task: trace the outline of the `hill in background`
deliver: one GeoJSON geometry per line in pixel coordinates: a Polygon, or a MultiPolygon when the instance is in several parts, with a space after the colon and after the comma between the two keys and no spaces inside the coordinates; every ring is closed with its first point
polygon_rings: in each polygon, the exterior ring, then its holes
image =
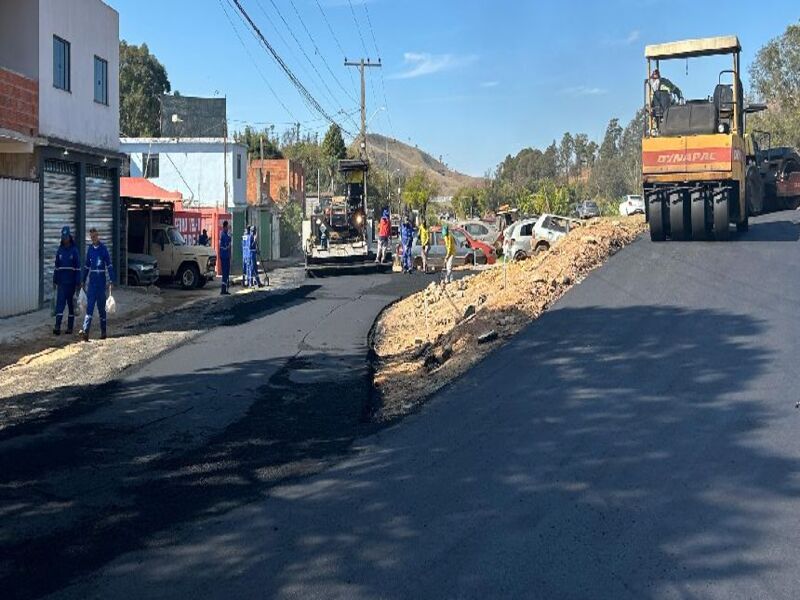
{"type": "Polygon", "coordinates": [[[406,178],[418,170],[424,170],[439,186],[441,196],[451,196],[461,187],[465,186],[482,185],[486,182],[483,178],[473,177],[450,169],[443,163],[424,151],[389,137],[378,134],[368,134],[368,151],[369,159],[373,166],[380,169],[387,169],[387,144],[388,146],[388,168],[393,174],[397,168],[406,178]]]}

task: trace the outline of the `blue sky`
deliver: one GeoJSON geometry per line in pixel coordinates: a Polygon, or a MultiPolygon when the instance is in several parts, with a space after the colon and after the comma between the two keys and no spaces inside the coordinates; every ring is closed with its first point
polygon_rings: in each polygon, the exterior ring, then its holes
{"type": "MultiPolygon", "coordinates": [[[[341,47],[348,58],[377,57],[376,42],[384,67],[368,70],[367,103],[370,116],[382,105],[370,123],[370,130],[390,135],[440,156],[453,168],[478,176],[526,146],[543,147],[569,130],[600,139],[610,117],[627,121],[641,104],[645,64],[642,57],[644,44],[713,35],[738,34],[743,46],[743,65],[748,66],[758,48],[800,17],[798,0],[770,0],[767,10],[744,1],[630,0],[538,2],[521,0],[478,1],[394,0],[351,0],[326,0],[303,0],[240,0],[272,45],[327,111],[357,111],[357,71],[344,68],[341,47]]],[[[145,42],[165,65],[174,88],[186,95],[227,95],[231,128],[274,123],[279,132],[298,120],[303,130],[325,130],[326,124],[305,105],[284,74],[228,8],[245,46],[239,41],[223,10],[226,0],[106,0],[120,12],[121,37],[133,43],[145,42]]],[[[697,60],[688,64],[674,62],[661,70],[691,97],[710,95],[718,73],[728,62],[697,60]]],[[[340,116],[344,128],[357,129],[350,117],[340,116]]]]}

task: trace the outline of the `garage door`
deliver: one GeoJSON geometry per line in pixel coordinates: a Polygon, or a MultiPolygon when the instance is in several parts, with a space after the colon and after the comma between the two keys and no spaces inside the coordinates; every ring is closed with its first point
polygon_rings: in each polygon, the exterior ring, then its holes
{"type": "Polygon", "coordinates": [[[43,267],[42,288],[45,301],[49,300],[53,294],[52,282],[55,257],[60,240],[60,234],[63,226],[69,226],[75,237],[77,229],[78,203],[77,182],[77,164],[58,160],[46,160],[44,164],[43,217],[43,267]]]}
{"type": "Polygon", "coordinates": [[[113,205],[114,189],[111,177],[112,170],[87,164],[86,191],[86,199],[85,226],[87,247],[91,242],[89,236],[89,229],[94,228],[98,230],[101,242],[105,244],[113,261],[114,254],[113,245],[114,241],[113,230],[113,205]]]}

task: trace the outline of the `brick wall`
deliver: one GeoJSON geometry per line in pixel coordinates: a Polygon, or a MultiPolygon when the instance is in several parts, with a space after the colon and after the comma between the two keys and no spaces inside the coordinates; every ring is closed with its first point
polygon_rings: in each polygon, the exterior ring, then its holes
{"type": "Polygon", "coordinates": [[[256,183],[258,179],[259,166],[267,175],[270,199],[279,204],[290,198],[302,202],[305,196],[304,191],[305,184],[303,167],[299,163],[285,159],[266,159],[262,161],[257,159],[250,162],[248,174],[248,199],[257,197],[256,183]],[[289,196],[282,197],[282,190],[289,196]]]}
{"type": "Polygon", "coordinates": [[[7,70],[0,68],[0,128],[7,129],[29,136],[38,135],[38,83],[35,81],[7,70]]]}

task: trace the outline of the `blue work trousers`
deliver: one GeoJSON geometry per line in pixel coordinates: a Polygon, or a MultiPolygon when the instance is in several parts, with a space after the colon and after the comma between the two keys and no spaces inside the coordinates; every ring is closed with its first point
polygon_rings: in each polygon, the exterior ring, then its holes
{"type": "Polygon", "coordinates": [[[96,305],[100,320],[100,325],[101,333],[105,333],[107,329],[106,300],[106,284],[104,279],[101,283],[91,282],[87,287],[87,303],[86,314],[83,325],[83,332],[88,333],[90,329],[95,307],[96,305]]]}
{"type": "Polygon", "coordinates": [[[73,332],[75,318],[74,301],[76,285],[58,285],[57,288],[55,325],[55,329],[60,331],[63,318],[63,314],[65,307],[68,309],[67,322],[67,332],[73,332]]]}

